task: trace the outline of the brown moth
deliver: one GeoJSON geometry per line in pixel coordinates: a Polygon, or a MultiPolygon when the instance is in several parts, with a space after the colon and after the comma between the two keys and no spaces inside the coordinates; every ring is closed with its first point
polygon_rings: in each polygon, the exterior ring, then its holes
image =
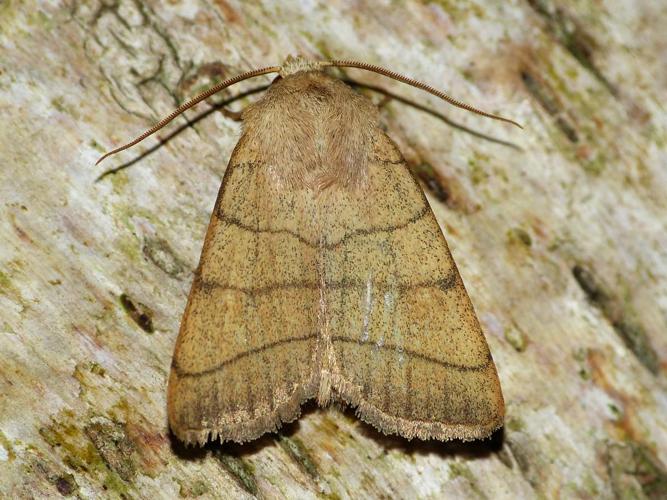
{"type": "Polygon", "coordinates": [[[100,159],[136,144],[184,111],[219,90],[244,79],[272,72],[280,73],[261,100],[243,112],[243,133],[231,156],[212,215],[176,343],[168,386],[168,421],[173,432],[182,442],[203,444],[209,439],[248,442],[299,417],[301,404],[314,397],[322,407],[334,399],[356,407],[357,416],[387,434],[398,434],[409,439],[469,440],[487,437],[503,424],[504,404],[496,369],[472,305],[444,237],[424,194],[394,142],[380,129],[378,111],[372,102],[323,70],[324,66],[354,67],[375,71],[423,89],[453,104],[492,118],[517,123],[467,106],[426,85],[375,66],[348,61],[310,62],[300,58],[288,58],[282,66],[252,71],[225,81],[184,105],[134,141],[111,152],[100,159]]]}

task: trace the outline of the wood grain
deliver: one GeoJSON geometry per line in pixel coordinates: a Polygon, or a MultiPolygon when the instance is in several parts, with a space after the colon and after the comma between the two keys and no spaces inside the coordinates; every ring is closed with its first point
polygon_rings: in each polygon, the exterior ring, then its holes
{"type": "MultiPolygon", "coordinates": [[[[664,1],[401,2],[285,2],[92,0],[73,2],[3,2],[0,11],[0,496],[10,498],[98,498],[318,498],[635,498],[664,496],[667,456],[665,369],[667,350],[666,178],[664,1]],[[414,89],[351,69],[341,74],[380,106],[380,122],[422,184],[474,304],[499,372],[506,404],[505,432],[481,443],[421,443],[381,435],[347,411],[319,410],[306,403],[302,417],[279,433],[242,446],[211,446],[199,452],[184,450],[168,432],[165,391],[176,337],[217,193],[241,127],[231,117],[203,104],[137,150],[126,151],[101,169],[92,166],[102,152],[136,135],[204,88],[249,68],[280,63],[291,52],[317,59],[354,58],[385,66],[429,83],[481,108],[518,119],[524,132],[444,105],[414,89]],[[95,182],[107,168],[116,171],[95,182]]],[[[272,79],[264,78],[209,100],[237,113],[256,101],[272,79]]]]}

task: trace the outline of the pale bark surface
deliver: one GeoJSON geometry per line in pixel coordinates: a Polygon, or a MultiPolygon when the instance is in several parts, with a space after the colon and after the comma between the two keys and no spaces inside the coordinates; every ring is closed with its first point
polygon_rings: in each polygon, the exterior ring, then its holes
{"type": "MultiPolygon", "coordinates": [[[[667,494],[667,127],[664,99],[667,93],[667,8],[662,1],[365,2],[260,2],[121,0],[117,1],[0,2],[0,496],[11,498],[74,496],[85,498],[403,497],[410,498],[664,498],[667,494]],[[352,58],[383,65],[426,81],[484,109],[518,119],[524,131],[452,108],[421,92],[374,75],[348,70],[347,77],[391,92],[391,96],[360,88],[381,105],[382,120],[424,185],[479,316],[496,363],[507,404],[506,428],[490,441],[469,444],[407,441],[384,437],[346,412],[309,408],[298,422],[247,446],[208,445],[204,450],[184,450],[167,432],[165,390],[173,346],[217,190],[240,129],[232,113],[211,110],[211,104],[269,83],[268,78],[242,84],[192,111],[160,135],[167,143],[153,139],[94,168],[98,155],[141,132],[187,98],[220,79],[254,67],[278,64],[291,52],[317,58],[352,58]],[[95,182],[101,171],[123,167],[95,182]]],[[[229,105],[238,111],[258,97],[253,93],[229,105]]]]}

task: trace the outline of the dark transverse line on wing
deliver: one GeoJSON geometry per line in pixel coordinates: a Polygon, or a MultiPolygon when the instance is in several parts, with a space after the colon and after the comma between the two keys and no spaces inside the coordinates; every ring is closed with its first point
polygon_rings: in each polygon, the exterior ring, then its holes
{"type": "MultiPolygon", "coordinates": [[[[210,289],[237,291],[248,295],[255,296],[292,289],[303,289],[318,290],[323,286],[320,283],[307,281],[276,283],[263,286],[251,287],[242,287],[206,280],[205,281],[197,271],[193,284],[196,287],[205,290],[212,290],[210,289]]],[[[431,280],[414,284],[394,284],[388,283],[372,282],[372,286],[376,289],[389,291],[394,290],[399,292],[403,292],[420,288],[437,288],[443,291],[447,291],[455,286],[457,282],[457,272],[453,267],[446,276],[437,280],[431,280]]],[[[365,289],[368,285],[366,281],[356,281],[344,280],[336,282],[327,282],[323,285],[325,290],[334,290],[365,289]]]]}
{"type": "Polygon", "coordinates": [[[295,231],[289,229],[255,228],[248,225],[233,217],[224,214],[220,208],[215,213],[217,218],[223,222],[237,227],[244,230],[258,234],[285,234],[293,237],[304,244],[313,248],[320,248],[330,250],[336,248],[344,243],[348,240],[357,236],[364,236],[386,232],[390,232],[404,228],[418,221],[427,215],[430,209],[426,204],[415,215],[402,224],[368,228],[368,229],[363,228],[357,229],[347,234],[338,241],[329,243],[319,242],[313,242],[303,237],[295,231]]]}
{"type": "MultiPolygon", "coordinates": [[[[235,363],[244,358],[288,344],[316,339],[318,335],[316,332],[305,336],[286,338],[251,349],[222,362],[215,366],[198,372],[191,372],[183,370],[177,363],[176,359],[173,360],[172,367],[178,376],[182,378],[195,378],[205,376],[219,371],[225,367],[235,363]]],[[[486,369],[491,361],[490,353],[485,362],[481,364],[472,366],[467,366],[443,361],[405,348],[402,353],[409,358],[417,359],[435,364],[446,368],[453,369],[464,372],[478,372],[486,369]]],[[[389,344],[380,346],[371,342],[365,342],[341,336],[332,336],[332,342],[341,342],[353,344],[360,346],[376,347],[386,351],[398,351],[397,347],[389,344]]]]}
{"type": "MultiPolygon", "coordinates": [[[[256,161],[246,161],[242,162],[236,163],[227,167],[234,170],[241,169],[257,169],[266,168],[267,164],[262,162],[256,161]]],[[[376,163],[381,165],[404,166],[408,168],[407,164],[403,158],[401,158],[394,160],[384,159],[379,156],[375,156],[371,159],[376,163]]]]}

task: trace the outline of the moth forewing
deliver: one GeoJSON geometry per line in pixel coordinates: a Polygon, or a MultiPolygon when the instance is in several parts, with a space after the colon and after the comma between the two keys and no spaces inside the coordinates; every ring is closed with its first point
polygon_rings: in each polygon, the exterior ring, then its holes
{"type": "MultiPolygon", "coordinates": [[[[282,67],[252,71],[217,85],[218,90],[243,78],[280,70],[281,78],[275,80],[262,99],[243,113],[243,132],[229,162],[213,212],[176,343],[168,387],[168,423],[177,437],[188,443],[204,443],[209,439],[249,441],[299,416],[301,403],[314,397],[323,405],[336,398],[355,406],[360,417],[385,433],[395,433],[410,439],[473,439],[487,437],[503,424],[504,404],[496,369],[473,308],[442,233],[424,195],[395,144],[378,126],[378,112],[371,102],[320,69],[326,65],[353,66],[378,72],[418,86],[460,107],[510,122],[462,104],[426,85],[374,66],[346,61],[315,63],[300,58],[288,59],[282,67]]],[[[180,107],[178,113],[202,100],[200,96],[180,107]]],[[[139,140],[158,130],[158,125],[141,136],[139,140]]]]}

